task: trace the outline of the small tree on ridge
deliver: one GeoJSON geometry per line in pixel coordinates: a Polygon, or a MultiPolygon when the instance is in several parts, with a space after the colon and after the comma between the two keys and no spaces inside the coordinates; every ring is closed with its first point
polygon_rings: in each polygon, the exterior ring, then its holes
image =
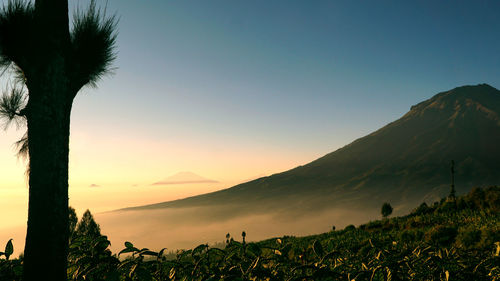
{"type": "Polygon", "coordinates": [[[391,205],[389,203],[385,202],[382,206],[381,211],[382,216],[385,218],[386,218],[390,215],[392,214],[393,209],[391,205]]]}

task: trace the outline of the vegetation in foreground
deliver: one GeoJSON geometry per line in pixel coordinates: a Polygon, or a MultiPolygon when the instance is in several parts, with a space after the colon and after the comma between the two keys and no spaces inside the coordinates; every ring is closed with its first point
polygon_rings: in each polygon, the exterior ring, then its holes
{"type": "MultiPolygon", "coordinates": [[[[90,212],[85,213],[79,224],[70,209],[70,250],[68,271],[68,280],[358,280],[500,280],[500,187],[490,187],[485,189],[476,188],[466,195],[453,199],[444,199],[429,206],[424,203],[407,216],[375,221],[357,227],[350,225],[344,229],[306,237],[281,237],[249,244],[245,241],[246,233],[242,233],[241,241],[235,241],[228,233],[226,244],[221,249],[202,244],[191,250],[182,250],[167,255],[165,249],[158,252],[138,248],[128,241],[119,254],[112,254],[109,249],[110,241],[102,235],[90,212]]],[[[0,280],[21,280],[23,256],[12,260],[13,246],[10,240],[0,258],[0,280]]]]}

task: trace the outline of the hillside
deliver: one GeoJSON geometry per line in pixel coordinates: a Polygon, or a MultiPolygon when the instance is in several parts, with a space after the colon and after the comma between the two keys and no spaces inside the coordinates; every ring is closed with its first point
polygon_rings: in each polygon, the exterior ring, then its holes
{"type": "Polygon", "coordinates": [[[216,214],[222,216],[234,216],[248,211],[264,213],[277,210],[284,213],[301,214],[336,207],[360,208],[367,210],[378,208],[384,201],[390,201],[399,213],[407,211],[415,204],[424,200],[433,201],[448,193],[450,180],[450,161],[454,160],[456,164],[456,187],[459,194],[466,192],[474,185],[479,186],[496,184],[500,182],[500,145],[500,91],[486,84],[473,86],[464,86],[440,93],[425,101],[413,106],[404,116],[380,129],[310,163],[285,172],[247,182],[225,190],[175,201],[131,208],[124,210],[137,210],[197,207],[217,207],[216,214]]]}
{"type": "MultiPolygon", "coordinates": [[[[253,234],[240,231],[233,237],[228,233],[225,241],[214,247],[203,243],[190,250],[165,250],[153,251],[139,244],[128,241],[114,255],[110,250],[110,242],[106,236],[80,234],[71,239],[68,263],[68,280],[322,280],[326,281],[341,280],[489,280],[494,281],[500,279],[500,187],[494,186],[482,189],[475,188],[470,192],[453,200],[444,199],[429,206],[422,204],[408,215],[373,221],[357,227],[350,225],[341,230],[335,230],[304,237],[284,236],[251,243],[253,234]]],[[[8,260],[13,251],[12,240],[8,240],[5,252],[0,252],[0,280],[22,280],[22,257],[8,260]]]]}

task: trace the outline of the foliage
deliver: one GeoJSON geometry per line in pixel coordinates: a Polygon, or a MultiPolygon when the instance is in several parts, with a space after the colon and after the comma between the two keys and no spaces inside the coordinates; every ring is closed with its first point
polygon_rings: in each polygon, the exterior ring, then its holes
{"type": "Polygon", "coordinates": [[[75,233],[74,233],[77,237],[81,236],[88,237],[92,239],[97,238],[101,236],[100,227],[95,221],[90,211],[91,210],[86,210],[83,215],[80,221],[76,227],[75,233]]]}
{"type": "Polygon", "coordinates": [[[439,225],[430,229],[425,235],[426,241],[437,246],[447,247],[449,246],[454,242],[458,232],[457,228],[453,226],[449,226],[439,225]]]}
{"type": "Polygon", "coordinates": [[[33,35],[35,27],[34,21],[35,17],[35,11],[34,6],[31,1],[12,0],[2,7],[0,13],[0,68],[7,68],[15,64],[15,69],[19,72],[19,76],[23,76],[21,69],[25,68],[29,61],[34,59],[36,48],[33,48],[33,35]]]}
{"type": "Polygon", "coordinates": [[[381,209],[381,213],[384,218],[388,217],[391,213],[392,214],[393,209],[391,205],[387,202],[383,204],[381,209]]]}
{"type": "Polygon", "coordinates": [[[106,236],[100,236],[96,237],[88,236],[78,236],[73,239],[69,249],[68,264],[68,280],[111,280],[109,281],[120,280],[118,277],[118,267],[120,263],[119,259],[108,249],[111,243],[106,236]]]}
{"type": "MultiPolygon", "coordinates": [[[[166,248],[159,251],[136,247],[132,242],[126,242],[122,251],[113,255],[109,249],[110,242],[105,235],[80,235],[71,241],[69,259],[68,280],[154,281],[169,280],[385,280],[500,280],[500,214],[490,212],[491,206],[478,209],[470,201],[474,196],[468,199],[469,194],[461,198],[469,208],[447,212],[438,211],[446,201],[428,208],[423,212],[416,212],[404,217],[397,217],[368,223],[357,228],[351,225],[342,230],[298,238],[288,236],[256,242],[246,242],[247,232],[242,232],[241,243],[227,233],[226,244],[218,248],[202,244],[190,250],[179,250],[173,255],[166,254],[166,248]]],[[[20,280],[22,259],[0,259],[0,280],[20,280]]],[[[485,199],[490,192],[497,192],[498,188],[483,190],[485,199]]],[[[92,217],[89,212],[85,219],[80,220],[79,226],[84,221],[89,222],[92,217]]],[[[4,252],[12,253],[10,246],[4,252]]]]}
{"type": "Polygon", "coordinates": [[[73,237],[77,227],[78,219],[75,209],[70,206],[68,211],[69,217],[69,234],[70,244],[73,237]]]}
{"type": "Polygon", "coordinates": [[[92,86],[96,86],[96,82],[100,80],[102,76],[112,72],[111,64],[116,58],[115,48],[116,42],[117,19],[116,16],[106,17],[106,12],[96,7],[96,0],[91,0],[88,11],[77,10],[74,17],[73,24],[73,29],[71,33],[71,40],[72,46],[71,55],[73,79],[77,88],[89,83],[92,86]]]}
{"type": "Polygon", "coordinates": [[[0,120],[4,129],[7,129],[10,124],[13,123],[19,128],[20,126],[24,125],[25,120],[20,112],[24,108],[26,99],[26,95],[23,88],[16,86],[12,86],[4,92],[0,98],[0,120]]]}
{"type": "Polygon", "coordinates": [[[456,242],[459,246],[466,248],[474,247],[481,239],[481,230],[477,229],[476,228],[472,226],[473,227],[468,227],[462,228],[459,232],[457,237],[456,242]]]}

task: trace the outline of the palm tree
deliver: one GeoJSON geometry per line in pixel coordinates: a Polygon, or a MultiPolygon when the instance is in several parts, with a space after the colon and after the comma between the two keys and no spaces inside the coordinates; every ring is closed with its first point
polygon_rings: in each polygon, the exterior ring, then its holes
{"type": "Polygon", "coordinates": [[[33,3],[20,0],[10,0],[0,11],[0,66],[14,71],[16,84],[0,101],[0,114],[6,121],[25,120],[27,127],[27,150],[29,157],[29,202],[27,235],[24,256],[24,280],[66,280],[69,229],[68,214],[68,165],[70,117],[73,100],[81,88],[86,85],[93,85],[108,72],[115,57],[116,20],[114,16],[106,17],[102,11],[95,6],[95,1],[91,0],[90,8],[84,12],[76,11],[72,29],[70,29],[67,0],[37,0],[33,3]]]}

